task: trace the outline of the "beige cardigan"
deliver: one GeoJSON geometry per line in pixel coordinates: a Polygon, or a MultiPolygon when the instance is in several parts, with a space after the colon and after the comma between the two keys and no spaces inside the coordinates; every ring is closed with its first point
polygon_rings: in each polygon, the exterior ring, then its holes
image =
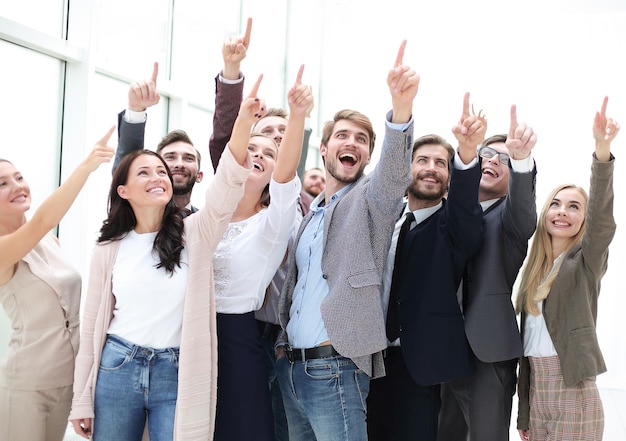
{"type": "MultiPolygon", "coordinates": [[[[243,193],[245,183],[252,166],[249,158],[245,168],[237,164],[230,150],[226,149],[221,159],[221,163],[208,187],[204,207],[196,213],[185,218],[185,242],[188,253],[189,272],[184,307],[179,365],[179,378],[174,435],[174,440],[213,440],[216,405],[217,349],[216,320],[212,263],[212,255],[228,225],[232,215],[243,193]]],[[[119,240],[97,245],[93,253],[88,287],[82,323],[80,347],[75,366],[74,392],[70,419],[94,418],[93,400],[101,354],[106,338],[115,303],[111,285],[112,268],[119,248],[119,240]]]]}

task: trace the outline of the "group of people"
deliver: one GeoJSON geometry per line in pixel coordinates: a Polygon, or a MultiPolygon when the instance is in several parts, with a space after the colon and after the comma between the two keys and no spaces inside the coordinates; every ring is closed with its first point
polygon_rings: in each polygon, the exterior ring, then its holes
{"type": "Polygon", "coordinates": [[[252,23],[249,19],[245,34],[225,41],[222,52],[224,67],[216,78],[216,103],[209,149],[214,172],[200,209],[190,204],[193,185],[202,180],[201,155],[183,130],[168,132],[154,151],[143,148],[147,109],[159,102],[156,63],[150,79],[131,84],[127,109],[118,115],[118,150],[107,146],[113,127],[69,178],[26,220],[31,191],[14,165],[0,158],[0,301],[14,328],[8,353],[0,365],[0,440],[62,440],[69,417],[78,435],[96,440],[281,440],[303,441],[366,440],[499,441],[508,439],[513,395],[518,384],[519,404],[518,429],[522,440],[601,440],[604,419],[594,376],[606,371],[595,332],[600,281],[607,268],[608,248],[614,234],[612,142],[620,126],[606,115],[607,97],[594,118],[591,191],[567,183],[552,190],[538,218],[535,203],[536,166],[531,152],[538,140],[532,128],[518,121],[516,106],[511,107],[509,132],[486,138],[487,118],[474,112],[466,93],[460,118],[452,130],[457,146],[434,134],[413,138],[413,106],[421,79],[404,61],[404,41],[386,78],[393,109],[386,116],[382,151],[376,167],[365,175],[377,139],[369,118],[356,110],[340,110],[323,128],[320,149],[324,169],[304,169],[311,130],[307,119],[313,107],[312,89],[303,83],[303,66],[287,96],[289,111],[268,107],[259,95],[261,76],[244,99],[241,63],[248,51],[252,23]],[[114,158],[107,213],[93,252],[79,335],[80,275],[68,265],[49,231],[60,222],[92,171],[114,158]],[[526,258],[515,308],[512,288],[526,258]],[[515,315],[521,314],[521,334],[515,315]]]}

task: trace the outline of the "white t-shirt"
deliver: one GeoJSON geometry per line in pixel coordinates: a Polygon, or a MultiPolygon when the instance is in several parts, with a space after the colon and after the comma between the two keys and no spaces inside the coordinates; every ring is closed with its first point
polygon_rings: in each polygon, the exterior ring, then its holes
{"type": "Polygon", "coordinates": [[[156,269],[160,261],[152,249],[157,232],[141,234],[131,231],[121,240],[112,275],[112,289],[115,300],[114,316],[106,333],[117,335],[139,346],[161,349],[180,346],[184,301],[188,275],[187,253],[185,248],[181,253],[181,265],[171,276],[164,268],[156,269]]]}
{"type": "Polygon", "coordinates": [[[296,224],[297,201],[301,186],[298,176],[292,180],[281,185],[272,179],[270,183],[270,192],[271,202],[269,206],[244,221],[231,222],[213,256],[216,308],[219,313],[241,314],[258,310],[263,305],[266,289],[285,257],[287,246],[292,230],[296,224]]]}

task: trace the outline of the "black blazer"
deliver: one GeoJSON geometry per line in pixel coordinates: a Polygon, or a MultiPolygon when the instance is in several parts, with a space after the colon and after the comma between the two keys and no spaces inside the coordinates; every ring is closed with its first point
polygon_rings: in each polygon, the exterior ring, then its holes
{"type": "Polygon", "coordinates": [[[414,228],[407,234],[402,256],[402,264],[397,283],[398,309],[401,344],[404,360],[413,379],[419,385],[427,386],[463,377],[473,372],[475,368],[472,354],[465,335],[464,325],[456,294],[467,261],[479,248],[482,236],[482,210],[478,200],[478,191],[481,174],[480,164],[467,170],[452,170],[449,198],[443,202],[442,208],[414,228]]]}

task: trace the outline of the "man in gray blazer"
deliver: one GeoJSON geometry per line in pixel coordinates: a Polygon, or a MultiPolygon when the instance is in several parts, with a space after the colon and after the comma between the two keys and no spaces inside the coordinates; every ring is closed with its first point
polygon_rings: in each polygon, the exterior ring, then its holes
{"type": "Polygon", "coordinates": [[[374,171],[364,177],[363,170],[370,160],[375,138],[371,123],[367,117],[356,111],[344,110],[336,113],[334,120],[325,125],[320,150],[326,170],[326,188],[313,202],[309,214],[304,218],[289,256],[289,267],[280,302],[281,325],[286,332],[283,340],[288,344],[278,348],[277,374],[281,385],[289,424],[290,440],[367,440],[365,401],[368,393],[370,377],[384,376],[382,353],[386,346],[385,326],[380,297],[381,277],[395,221],[402,209],[402,199],[410,180],[410,166],[413,126],[412,107],[419,83],[419,76],[403,63],[404,41],[387,79],[393,108],[387,115],[386,130],[381,157],[374,171]]]}
{"type": "Polygon", "coordinates": [[[509,439],[512,399],[515,392],[517,359],[524,354],[511,297],[514,283],[527,252],[528,241],[534,232],[537,221],[535,188],[536,172],[531,152],[537,140],[532,128],[517,122],[516,107],[512,105],[509,135],[495,135],[484,141],[478,153],[482,158],[482,176],[480,184],[479,199],[483,209],[484,234],[481,247],[476,255],[469,261],[463,283],[462,307],[467,338],[474,355],[476,372],[468,377],[443,384],[441,390],[442,400],[437,441],[501,441],[509,439]]]}

